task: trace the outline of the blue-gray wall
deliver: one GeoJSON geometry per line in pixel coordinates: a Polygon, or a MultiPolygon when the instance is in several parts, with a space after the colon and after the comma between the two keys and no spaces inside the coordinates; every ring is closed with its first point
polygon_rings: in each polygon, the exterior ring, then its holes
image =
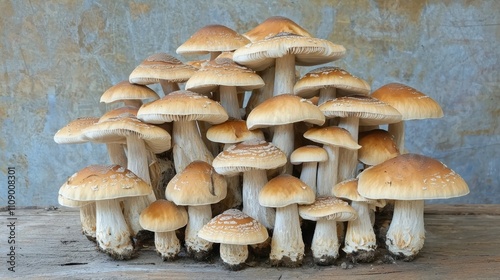
{"type": "Polygon", "coordinates": [[[54,133],[71,120],[83,116],[101,116],[109,107],[99,103],[100,95],[109,87],[127,77],[137,64],[152,53],[167,52],[184,61],[196,58],[176,56],[175,49],[196,31],[207,24],[223,24],[243,34],[270,16],[279,15],[291,18],[316,36],[345,46],[348,51],[346,58],[334,63],[367,80],[375,89],[389,82],[401,82],[414,87],[436,99],[444,109],[445,117],[437,120],[411,121],[407,124],[407,150],[437,158],[463,176],[470,186],[471,195],[446,201],[450,203],[500,203],[500,134],[498,120],[500,113],[500,75],[499,71],[500,1],[422,1],[367,0],[351,1],[195,1],[191,0],[175,1],[13,1],[1,0],[0,5],[0,116],[1,186],[0,205],[6,205],[7,171],[9,165],[16,168],[16,201],[18,206],[40,206],[57,205],[57,190],[67,177],[89,164],[108,162],[103,145],[56,145],[53,140],[54,133]]]}

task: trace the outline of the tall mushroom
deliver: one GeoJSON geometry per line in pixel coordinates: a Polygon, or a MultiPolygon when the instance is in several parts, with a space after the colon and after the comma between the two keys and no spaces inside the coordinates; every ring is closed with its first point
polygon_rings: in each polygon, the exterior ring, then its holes
{"type": "Polygon", "coordinates": [[[159,98],[155,91],[144,85],[133,84],[126,80],[118,83],[109,88],[101,95],[100,102],[106,103],[110,103],[123,102],[125,105],[137,107],[137,108],[141,106],[145,100],[155,100],[159,98]]]}
{"type": "Polygon", "coordinates": [[[467,184],[462,177],[436,159],[421,155],[409,153],[397,156],[382,163],[371,167],[360,173],[358,177],[358,191],[362,196],[372,199],[391,199],[395,200],[393,219],[387,234],[386,244],[389,251],[398,258],[402,258],[405,261],[412,261],[423,247],[425,238],[424,219],[424,199],[444,199],[466,195],[470,192],[467,184]]]}
{"type": "Polygon", "coordinates": [[[324,162],[328,160],[328,154],[325,149],[314,145],[308,145],[297,148],[293,151],[290,157],[290,162],[295,165],[302,164],[302,168],[300,174],[300,179],[310,187],[313,189],[314,193],[317,193],[317,170],[318,162],[324,162]]]}

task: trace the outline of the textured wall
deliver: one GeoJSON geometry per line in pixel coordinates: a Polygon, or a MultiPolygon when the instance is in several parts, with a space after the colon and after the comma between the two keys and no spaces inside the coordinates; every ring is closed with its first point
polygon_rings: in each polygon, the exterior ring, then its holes
{"type": "Polygon", "coordinates": [[[92,144],[58,146],[53,141],[54,133],[71,120],[83,116],[99,116],[109,108],[99,102],[100,95],[113,84],[125,79],[140,61],[154,52],[168,52],[185,61],[194,57],[181,57],[175,54],[175,49],[201,27],[215,23],[222,24],[243,33],[267,18],[276,15],[289,17],[317,36],[345,46],[348,51],[347,56],[335,64],[367,80],[375,89],[388,82],[400,82],[412,86],[433,97],[442,105],[445,115],[443,119],[423,121],[410,121],[407,126],[407,147],[410,151],[431,156],[441,160],[464,177],[471,187],[471,195],[447,201],[451,203],[500,203],[500,135],[498,119],[500,113],[499,52],[498,44],[500,33],[500,1],[396,1],[392,0],[340,1],[195,1],[191,0],[177,1],[5,1],[0,1],[0,114],[1,186],[0,205],[6,205],[7,166],[15,166],[18,179],[16,189],[18,206],[44,206],[57,204],[57,190],[67,177],[88,164],[107,162],[104,146],[92,144]]]}

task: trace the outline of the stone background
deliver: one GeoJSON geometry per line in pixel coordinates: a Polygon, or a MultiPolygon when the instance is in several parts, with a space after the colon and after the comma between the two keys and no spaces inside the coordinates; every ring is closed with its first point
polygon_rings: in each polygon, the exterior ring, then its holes
{"type": "MultiPolygon", "coordinates": [[[[151,54],[158,52],[167,52],[184,61],[196,59],[175,54],[175,49],[200,28],[208,24],[223,24],[241,33],[246,32],[270,16],[281,15],[292,19],[317,36],[345,46],[348,51],[346,57],[335,64],[368,81],[374,90],[388,82],[400,82],[410,85],[431,96],[441,104],[446,117],[437,120],[411,121],[407,124],[407,149],[439,159],[464,177],[472,192],[466,197],[437,202],[456,203],[500,203],[500,133],[498,120],[500,113],[499,11],[500,1],[491,0],[475,1],[446,0],[438,1],[359,0],[355,1],[241,1],[164,1],[61,1],[1,1],[0,5],[0,116],[1,184],[0,205],[6,205],[7,167],[12,166],[17,169],[16,200],[18,206],[40,206],[57,205],[57,190],[71,174],[90,164],[107,162],[105,147],[97,144],[58,145],[53,142],[53,133],[73,119],[84,116],[99,116],[111,107],[99,103],[100,95],[109,87],[125,79],[138,63],[151,54]]],[[[302,74],[311,69],[301,68],[302,74]]]]}

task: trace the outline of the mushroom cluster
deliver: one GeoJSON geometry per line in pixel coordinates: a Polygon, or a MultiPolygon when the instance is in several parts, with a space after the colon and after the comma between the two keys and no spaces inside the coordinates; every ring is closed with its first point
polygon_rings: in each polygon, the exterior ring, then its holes
{"type": "Polygon", "coordinates": [[[424,244],[423,199],[459,197],[468,193],[468,186],[460,176],[440,162],[427,156],[409,153],[404,148],[404,120],[442,117],[442,110],[433,99],[408,86],[395,83],[386,85],[370,94],[371,88],[366,81],[338,67],[324,65],[342,58],[347,51],[343,46],[314,36],[289,18],[275,16],[242,34],[222,25],[208,25],[200,29],[177,49],[177,54],[210,55],[206,60],[185,62],[167,53],[152,54],[139,64],[126,79],[104,91],[100,102],[119,105],[102,116],[80,118],[71,122],[56,133],[54,139],[58,144],[81,143],[106,143],[111,163],[89,166],[71,176],[58,191],[60,205],[80,208],[83,235],[96,242],[99,249],[116,259],[127,259],[137,256],[142,246],[137,245],[154,236],[155,248],[165,262],[175,260],[183,250],[192,258],[203,261],[213,257],[213,243],[220,243],[220,257],[228,269],[242,269],[251,254],[267,259],[272,266],[300,267],[308,253],[302,228],[306,225],[314,225],[310,250],[316,265],[333,265],[343,252],[351,262],[372,262],[380,245],[393,255],[406,261],[414,259],[424,244]],[[377,244],[373,216],[387,201],[394,203],[394,215],[384,244],[377,244]],[[299,78],[300,66],[313,66],[316,68],[299,78]],[[150,86],[158,83],[163,91],[159,95],[150,86]],[[347,222],[345,233],[342,222],[347,222]]]}

